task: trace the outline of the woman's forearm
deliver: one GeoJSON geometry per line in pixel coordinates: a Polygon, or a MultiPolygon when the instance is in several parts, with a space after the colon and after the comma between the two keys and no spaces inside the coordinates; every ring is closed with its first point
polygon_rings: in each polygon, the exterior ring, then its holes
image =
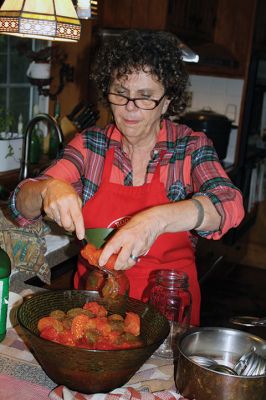
{"type": "Polygon", "coordinates": [[[205,231],[214,231],[219,230],[221,222],[221,217],[212,203],[210,199],[204,196],[198,196],[194,199],[181,201],[156,207],[153,211],[155,212],[155,218],[158,218],[158,222],[160,225],[161,233],[170,232],[188,231],[193,229],[205,231]]]}
{"type": "Polygon", "coordinates": [[[47,186],[51,179],[45,179],[47,180],[35,181],[30,181],[25,183],[21,188],[17,195],[16,200],[16,207],[23,216],[28,219],[33,219],[38,217],[41,215],[43,207],[43,194],[46,190],[47,186]]]}
{"type": "Polygon", "coordinates": [[[78,194],[70,183],[60,180],[52,178],[47,179],[27,182],[21,187],[16,199],[16,208],[23,216],[29,220],[39,217],[44,212],[49,218],[55,221],[58,225],[71,232],[76,231],[77,236],[81,241],[84,237],[85,231],[82,213],[82,201],[78,194]]]}
{"type": "Polygon", "coordinates": [[[159,235],[164,233],[177,232],[184,232],[192,230],[198,225],[198,230],[214,231],[220,229],[221,218],[209,198],[202,196],[197,196],[197,200],[202,204],[203,213],[203,217],[199,219],[199,208],[195,205],[195,201],[191,200],[187,200],[151,207],[134,215],[124,226],[120,228],[106,244],[99,260],[99,265],[104,266],[111,254],[119,253],[115,267],[117,269],[126,269],[135,264],[130,257],[131,254],[141,256],[147,253],[159,235]]]}

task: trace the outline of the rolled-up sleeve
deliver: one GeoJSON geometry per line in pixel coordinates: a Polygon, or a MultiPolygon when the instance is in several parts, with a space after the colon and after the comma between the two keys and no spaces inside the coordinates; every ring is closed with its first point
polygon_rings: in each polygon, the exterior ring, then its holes
{"type": "Polygon", "coordinates": [[[39,217],[32,219],[28,219],[23,216],[19,211],[16,206],[16,202],[17,196],[23,185],[27,183],[27,182],[31,182],[41,180],[47,179],[50,177],[46,176],[40,176],[38,177],[33,179],[33,178],[26,179],[19,183],[15,189],[12,193],[9,200],[9,208],[11,212],[13,218],[18,225],[22,226],[26,226],[40,219],[41,217],[40,215],[39,217]]]}
{"type": "Polygon", "coordinates": [[[16,202],[17,196],[23,185],[29,182],[38,181],[52,178],[63,180],[72,184],[77,193],[81,196],[82,186],[81,176],[83,172],[84,159],[86,155],[86,152],[83,146],[83,137],[81,134],[77,134],[65,148],[63,154],[58,159],[53,161],[51,165],[43,173],[43,174],[33,179],[32,178],[26,179],[19,183],[11,195],[9,202],[9,207],[13,217],[17,224],[21,226],[26,226],[41,218],[41,216],[34,219],[27,219],[20,213],[16,206],[16,202]]]}
{"type": "Polygon", "coordinates": [[[221,238],[229,229],[237,227],[243,219],[245,214],[242,195],[239,189],[234,185],[222,166],[219,160],[216,152],[210,140],[205,135],[199,134],[198,139],[194,142],[196,143],[195,148],[191,154],[191,175],[194,193],[192,197],[199,196],[207,196],[212,202],[221,218],[221,223],[218,231],[198,231],[198,234],[207,238],[216,240],[221,238]]]}

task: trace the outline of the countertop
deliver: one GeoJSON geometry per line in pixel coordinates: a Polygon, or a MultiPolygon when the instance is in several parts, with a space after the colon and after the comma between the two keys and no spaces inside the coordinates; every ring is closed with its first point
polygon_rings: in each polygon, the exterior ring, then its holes
{"type": "Polygon", "coordinates": [[[69,259],[78,254],[80,247],[77,240],[74,235],[68,234],[65,231],[65,230],[58,226],[56,223],[49,221],[49,223],[46,222],[50,227],[51,232],[45,235],[46,244],[47,250],[45,254],[46,259],[49,266],[51,268],[69,259]]]}

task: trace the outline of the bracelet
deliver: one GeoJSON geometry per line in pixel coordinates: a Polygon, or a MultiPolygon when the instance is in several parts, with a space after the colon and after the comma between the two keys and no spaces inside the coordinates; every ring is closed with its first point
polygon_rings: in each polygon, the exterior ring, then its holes
{"type": "Polygon", "coordinates": [[[198,215],[196,223],[193,229],[194,230],[201,226],[202,223],[204,219],[204,208],[199,200],[192,198],[191,200],[195,205],[198,211],[198,215]]]}

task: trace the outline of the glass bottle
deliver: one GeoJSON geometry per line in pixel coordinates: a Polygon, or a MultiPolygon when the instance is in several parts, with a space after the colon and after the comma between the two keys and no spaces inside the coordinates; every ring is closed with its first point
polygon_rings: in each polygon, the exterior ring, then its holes
{"type": "Polygon", "coordinates": [[[6,325],[8,305],[9,289],[9,279],[11,271],[11,263],[10,259],[8,255],[4,250],[0,248],[0,299],[1,303],[0,310],[0,341],[1,341],[5,338],[6,332],[6,325]]]}
{"type": "Polygon", "coordinates": [[[188,276],[184,272],[168,269],[155,271],[153,278],[153,282],[151,287],[148,301],[160,312],[167,318],[170,324],[170,332],[168,336],[162,344],[157,350],[155,354],[165,358],[174,358],[174,348],[179,335],[185,332],[188,328],[190,324],[191,308],[191,295],[188,289],[189,285],[188,280],[188,276]]]}
{"type": "Polygon", "coordinates": [[[21,137],[23,136],[23,117],[21,112],[19,115],[18,122],[17,133],[18,131],[18,136],[21,137]]]}
{"type": "Polygon", "coordinates": [[[40,160],[41,156],[41,139],[39,135],[39,131],[38,129],[34,129],[31,136],[30,149],[29,155],[30,163],[33,164],[38,164],[40,160]]]}

